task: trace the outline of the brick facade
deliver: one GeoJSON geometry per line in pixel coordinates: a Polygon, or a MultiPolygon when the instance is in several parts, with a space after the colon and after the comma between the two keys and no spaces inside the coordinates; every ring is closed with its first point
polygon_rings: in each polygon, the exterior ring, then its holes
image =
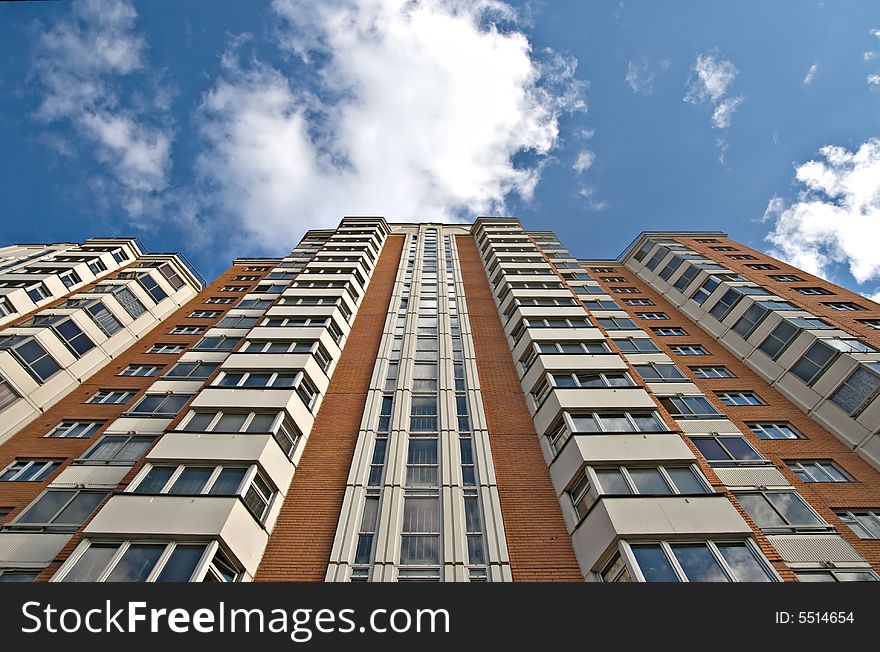
{"type": "Polygon", "coordinates": [[[484,268],[473,238],[457,236],[456,241],[474,345],[482,398],[485,411],[512,573],[514,581],[583,581],[533,423],[526,404],[484,268]]]}
{"type": "MultiPolygon", "coordinates": [[[[656,305],[635,307],[623,305],[618,295],[611,294],[641,327],[650,333],[650,326],[681,327],[687,332],[687,336],[663,336],[652,334],[652,338],[677,366],[725,416],[735,423],[752,445],[776,466],[795,488],[826,521],[836,527],[840,533],[876,570],[880,570],[880,541],[860,540],[836,515],[834,510],[844,508],[877,508],[880,504],[880,474],[765,381],[626,267],[603,262],[602,267],[614,267],[614,271],[606,276],[624,277],[627,281],[610,284],[601,280],[602,275],[594,274],[600,285],[610,293],[609,285],[625,285],[638,288],[640,294],[627,294],[624,298],[648,298],[656,305]],[[832,460],[856,481],[851,483],[804,483],[798,479],[785,462],[811,459],[832,460]],[[756,421],[788,421],[806,438],[797,440],[762,440],[753,435],[747,424],[756,421]],[[752,390],[768,405],[762,406],[725,406],[718,398],[715,392],[752,390]],[[704,379],[697,376],[689,366],[724,366],[734,374],[733,378],[704,379]],[[696,356],[682,356],[674,354],[669,346],[678,344],[700,344],[708,351],[710,355],[696,356]],[[669,320],[645,322],[635,314],[644,311],[665,312],[669,320]]],[[[745,512],[734,499],[734,504],[753,529],[763,551],[785,579],[794,580],[793,575],[781,561],[778,555],[745,512]]],[[[696,449],[691,446],[700,461],[701,469],[717,491],[726,491],[696,449]]],[[[807,278],[802,271],[789,267],[784,271],[760,272],[776,274],[792,273],[807,278]]],[[[791,299],[807,307],[802,298],[825,298],[798,296],[791,299]]],[[[766,279],[752,278],[757,282],[772,290],[766,279]]],[[[692,240],[680,239],[684,243],[697,249],[692,240]]],[[[756,272],[747,269],[742,271],[744,277],[756,272]]],[[[810,286],[821,284],[819,279],[814,279],[810,286]]],[[[835,287],[824,280],[821,285],[835,287]]],[[[719,260],[719,252],[714,252],[710,252],[719,260]]]]}
{"type": "Polygon", "coordinates": [[[386,240],[316,418],[307,443],[271,536],[256,576],[256,581],[308,581],[319,582],[324,580],[360,426],[404,243],[404,236],[389,236],[386,240]]]}

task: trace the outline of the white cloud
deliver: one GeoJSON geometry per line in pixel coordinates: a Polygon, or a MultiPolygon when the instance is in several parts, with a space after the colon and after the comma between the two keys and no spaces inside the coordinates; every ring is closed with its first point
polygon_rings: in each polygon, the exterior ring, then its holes
{"type": "Polygon", "coordinates": [[[683,98],[685,102],[700,106],[708,106],[712,108],[712,118],[713,126],[720,129],[729,127],[733,113],[745,99],[742,95],[731,97],[727,95],[729,88],[735,81],[738,71],[731,61],[720,58],[713,53],[703,54],[698,55],[690,76],[687,94],[683,98]]]}
{"type": "Polygon", "coordinates": [[[819,62],[816,62],[811,65],[806,74],[802,82],[802,85],[807,86],[811,85],[814,80],[819,68],[819,62]]]}
{"type": "Polygon", "coordinates": [[[294,81],[281,70],[243,56],[234,48],[224,57],[222,73],[205,97],[198,116],[206,148],[198,162],[199,179],[214,202],[211,212],[240,225],[249,238],[274,249],[287,246],[305,228],[333,225],[345,214],[379,214],[394,220],[449,219],[502,210],[509,195],[531,198],[545,160],[559,142],[559,119],[562,113],[584,109],[583,85],[574,80],[576,61],[545,51],[535,54],[526,36],[516,28],[514,11],[501,1],[475,0],[406,2],[402,0],[333,0],[321,3],[275,0],[272,8],[282,19],[277,31],[281,46],[310,65],[311,81],[294,81]],[[526,164],[513,161],[521,153],[529,153],[526,164]]]}
{"type": "Polygon", "coordinates": [[[635,94],[649,94],[653,92],[656,75],[653,64],[647,58],[643,57],[639,60],[629,60],[628,65],[627,74],[625,79],[635,94]]]}
{"type": "Polygon", "coordinates": [[[846,264],[858,283],[880,280],[880,258],[877,254],[877,245],[880,241],[880,139],[870,139],[853,152],[837,146],[827,146],[820,149],[821,158],[796,167],[796,179],[803,187],[796,201],[789,205],[779,197],[770,200],[763,219],[773,223],[773,229],[766,237],[780,257],[809,272],[826,276],[832,263],[846,264]]]}
{"type": "Polygon", "coordinates": [[[864,61],[869,61],[874,59],[877,57],[877,53],[873,51],[865,51],[862,56],[864,61]]]}
{"type": "Polygon", "coordinates": [[[874,36],[878,38],[880,38],[880,28],[873,28],[870,33],[874,36]]]}
{"type": "Polygon", "coordinates": [[[587,210],[594,211],[601,211],[608,208],[608,202],[595,199],[596,189],[592,186],[587,186],[578,187],[577,195],[584,199],[587,210]]]}
{"type": "Polygon", "coordinates": [[[871,86],[880,86],[880,74],[869,74],[866,78],[867,83],[871,86]]]}
{"type": "Polygon", "coordinates": [[[716,140],[716,145],[719,151],[718,160],[721,165],[726,167],[726,156],[729,149],[729,143],[723,137],[718,137],[716,140]]]}
{"type": "MultiPolygon", "coordinates": [[[[118,192],[122,204],[132,217],[138,217],[143,212],[146,198],[166,188],[171,159],[172,131],[167,126],[150,124],[139,110],[129,106],[118,86],[119,79],[144,70],[147,49],[144,37],[135,30],[137,13],[128,0],[79,0],[72,4],[70,14],[57,20],[37,37],[33,70],[42,99],[33,117],[44,123],[69,123],[93,148],[96,159],[106,165],[107,172],[115,181],[114,191],[118,192]]],[[[107,183],[101,183],[102,189],[107,190],[107,183]]]]}
{"type": "Polygon", "coordinates": [[[572,167],[575,172],[582,173],[590,169],[595,162],[596,156],[594,152],[586,148],[579,153],[572,167]]]}

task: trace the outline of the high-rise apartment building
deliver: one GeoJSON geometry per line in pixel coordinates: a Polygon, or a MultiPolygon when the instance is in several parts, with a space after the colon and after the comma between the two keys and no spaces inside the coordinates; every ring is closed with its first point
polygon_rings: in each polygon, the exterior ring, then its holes
{"type": "Polygon", "coordinates": [[[616,260],[577,260],[552,233],[527,231],[513,218],[480,218],[474,224],[388,223],[382,218],[345,218],[335,230],[310,230],[284,259],[241,259],[206,287],[180,256],[145,254],[133,240],[91,240],[84,243],[0,249],[0,306],[0,581],[876,581],[880,575],[880,305],[714,233],[644,233],[616,260]]]}

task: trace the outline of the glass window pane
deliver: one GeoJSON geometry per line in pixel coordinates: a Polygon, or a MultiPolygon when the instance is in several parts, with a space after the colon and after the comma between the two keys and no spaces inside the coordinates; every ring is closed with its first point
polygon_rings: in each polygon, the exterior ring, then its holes
{"type": "Polygon", "coordinates": [[[219,475],[209,491],[210,495],[232,495],[236,494],[247,471],[245,468],[223,468],[219,475]]]}
{"type": "Polygon", "coordinates": [[[175,470],[175,467],[152,467],[145,478],[139,484],[133,492],[147,494],[160,492],[175,470]]]}
{"type": "Polygon", "coordinates": [[[224,413],[212,429],[214,432],[239,432],[247,417],[247,414],[228,414],[224,413]]]}
{"type": "Polygon", "coordinates": [[[637,489],[639,494],[671,494],[672,491],[657,468],[635,468],[633,469],[627,469],[637,489]]]}
{"type": "Polygon", "coordinates": [[[276,412],[271,414],[256,414],[252,420],[248,425],[246,432],[252,433],[256,432],[261,433],[267,433],[271,432],[272,426],[277,416],[276,412]]]}
{"type": "Polygon", "coordinates": [[[116,455],[114,459],[120,461],[131,461],[136,460],[143,456],[152,444],[154,440],[153,438],[135,437],[125,444],[120,452],[116,455]]]}
{"type": "Polygon", "coordinates": [[[215,413],[196,413],[186,425],[186,430],[191,431],[206,431],[210,423],[216,415],[215,413]]]}
{"type": "Polygon", "coordinates": [[[703,484],[697,477],[693,469],[689,467],[681,467],[677,468],[667,468],[666,470],[680,493],[685,494],[694,494],[707,493],[707,490],[703,484]]]}
{"type": "Polygon", "coordinates": [[[81,492],[73,500],[59,515],[54,521],[55,524],[63,524],[80,525],[91,515],[107,494],[106,493],[86,492],[81,492]]]}
{"type": "Polygon", "coordinates": [[[63,582],[92,582],[96,581],[106,567],[110,560],[119,548],[119,544],[91,544],[88,548],[81,556],[70,571],[63,578],[63,582]]]}
{"type": "Polygon", "coordinates": [[[214,471],[214,468],[198,467],[186,467],[178,477],[170,489],[168,493],[173,494],[199,494],[214,471]]]}
{"type": "Polygon", "coordinates": [[[742,582],[771,582],[772,578],[766,568],[756,558],[753,552],[746,543],[719,543],[717,546],[722,556],[730,567],[737,581],[742,582]]]}
{"type": "Polygon", "coordinates": [[[730,581],[711,551],[705,544],[679,544],[670,546],[682,567],[688,580],[692,582],[725,582],[730,581]]]}
{"type": "Polygon", "coordinates": [[[67,491],[50,491],[46,493],[41,497],[31,507],[27,508],[17,520],[17,522],[26,523],[48,523],[55,513],[76,494],[76,491],[69,490],[67,491]]]}
{"type": "Polygon", "coordinates": [[[619,469],[597,469],[596,474],[604,493],[611,494],[631,494],[632,492],[622,473],[619,469]]]}
{"type": "Polygon", "coordinates": [[[801,497],[795,492],[774,492],[766,494],[768,499],[779,512],[783,514],[789,523],[796,525],[804,525],[821,524],[822,522],[807,506],[801,497]]]}
{"type": "Polygon", "coordinates": [[[763,459],[747,442],[744,438],[737,436],[732,437],[719,437],[719,440],[737,460],[759,460],[763,459]]]}
{"type": "Polygon", "coordinates": [[[184,582],[189,581],[205,551],[205,545],[177,545],[156,579],[157,582],[184,582]]]}
{"type": "Polygon", "coordinates": [[[786,522],[770,505],[763,495],[757,494],[738,494],[736,497],[751,517],[760,528],[785,526],[786,522]]]}
{"type": "Polygon", "coordinates": [[[166,547],[164,544],[132,544],[124,553],[107,578],[106,582],[144,582],[147,578],[166,547]]]}
{"type": "Polygon", "coordinates": [[[602,414],[597,415],[602,424],[602,430],[606,432],[629,432],[634,431],[634,428],[624,414],[602,414]]]}
{"type": "Polygon", "coordinates": [[[711,461],[720,461],[729,460],[730,456],[716,440],[711,438],[693,438],[692,441],[704,458],[711,461]]]}
{"type": "Polygon", "coordinates": [[[125,443],[128,438],[124,436],[106,436],[101,438],[97,444],[89,451],[84,456],[85,459],[112,459],[125,443]]]}
{"type": "Polygon", "coordinates": [[[676,582],[678,579],[670,563],[660,545],[633,545],[632,550],[641,571],[647,582],[676,582]]]}

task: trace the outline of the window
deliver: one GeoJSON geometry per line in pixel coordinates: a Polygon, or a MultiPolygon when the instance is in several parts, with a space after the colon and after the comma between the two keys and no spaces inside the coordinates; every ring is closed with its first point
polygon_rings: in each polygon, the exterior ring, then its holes
{"type": "Polygon", "coordinates": [[[95,404],[123,404],[128,402],[137,392],[137,390],[125,390],[101,389],[86,401],[86,403],[95,404]]]}
{"type": "Polygon", "coordinates": [[[175,364],[167,373],[165,377],[176,378],[206,379],[215,371],[220,363],[214,363],[194,361],[195,362],[182,362],[175,364]]]}
{"type": "Polygon", "coordinates": [[[0,472],[0,482],[39,482],[45,479],[60,466],[61,462],[50,460],[39,460],[17,459],[0,472]]]}
{"type": "Polygon", "coordinates": [[[185,344],[178,344],[158,343],[148,348],[147,353],[156,354],[173,354],[182,352],[186,346],[185,344]]]}
{"type": "Polygon", "coordinates": [[[149,377],[156,376],[163,367],[159,365],[130,365],[118,373],[120,376],[143,377],[149,377]]]}
{"type": "Polygon", "coordinates": [[[690,436],[691,440],[702,456],[713,466],[726,466],[749,465],[757,463],[765,464],[767,460],[741,435],[725,435],[718,434],[705,436],[690,436]]]}
{"type": "Polygon", "coordinates": [[[655,327],[650,329],[655,335],[662,336],[686,336],[687,332],[683,328],[677,327],[655,327]]]}
{"type": "Polygon", "coordinates": [[[660,432],[668,432],[668,428],[655,412],[587,412],[563,413],[563,422],[550,429],[547,435],[554,449],[559,452],[572,433],[595,433],[660,432]]]}
{"type": "Polygon", "coordinates": [[[153,443],[156,436],[141,436],[124,434],[126,435],[104,435],[80,458],[80,462],[113,464],[117,463],[128,464],[141,458],[153,443]]]}
{"type": "Polygon", "coordinates": [[[880,510],[845,510],[836,512],[838,516],[860,539],[869,539],[876,540],[880,539],[880,510]]]}
{"type": "Polygon", "coordinates": [[[601,277],[601,280],[608,283],[613,283],[626,282],[626,278],[622,277],[601,277]]]}
{"type": "Polygon", "coordinates": [[[814,343],[813,345],[789,371],[808,385],[812,385],[830,365],[833,360],[837,355],[837,351],[820,340],[814,343]]]}
{"type": "Polygon", "coordinates": [[[565,373],[555,372],[551,374],[552,383],[555,388],[598,388],[621,387],[635,387],[634,383],[627,372],[611,371],[578,371],[580,372],[565,373]]]}
{"type": "Polygon", "coordinates": [[[680,419],[709,418],[717,418],[722,415],[707,398],[703,396],[677,396],[675,397],[664,397],[660,398],[660,402],[674,418],[680,419]]]}
{"type": "Polygon", "coordinates": [[[215,326],[219,328],[231,328],[250,329],[257,323],[258,319],[257,317],[251,317],[235,315],[231,315],[224,318],[215,326]]]}
{"type": "Polygon", "coordinates": [[[45,436],[52,438],[89,438],[99,429],[103,426],[103,422],[91,421],[63,420],[45,436]]]}
{"type": "Polygon", "coordinates": [[[192,398],[193,394],[147,394],[129,411],[129,415],[141,417],[172,417],[177,415],[183,407],[192,398]]]}
{"type": "Polygon", "coordinates": [[[630,548],[645,582],[768,582],[777,581],[766,560],[754,544],[749,541],[702,541],[698,542],[669,542],[631,544],[630,548]]]}
{"type": "Polygon", "coordinates": [[[674,364],[653,363],[648,364],[642,364],[634,365],[634,367],[641,377],[647,381],[659,382],[668,381],[684,381],[688,379],[683,374],[674,364]]]}
{"type": "Polygon", "coordinates": [[[867,569],[861,570],[856,569],[852,570],[833,570],[811,571],[802,571],[796,572],[799,582],[837,582],[860,581],[878,581],[877,575],[872,571],[867,569]]]}
{"type": "Polygon", "coordinates": [[[197,350],[206,350],[231,351],[241,341],[241,337],[223,336],[209,336],[201,339],[193,348],[197,350]]]}
{"type": "Polygon", "coordinates": [[[718,243],[719,241],[718,239],[712,238],[695,238],[696,243],[697,242],[704,243],[718,243]]]}
{"type": "Polygon", "coordinates": [[[146,309],[142,302],[126,287],[122,286],[115,286],[112,291],[112,295],[122,306],[129,316],[135,319],[146,312],[146,309]]]}
{"type": "Polygon", "coordinates": [[[424,396],[414,395],[411,400],[411,407],[410,430],[414,432],[434,432],[438,430],[438,408],[436,395],[428,396],[424,396]]]}
{"type": "Polygon", "coordinates": [[[236,297],[211,297],[206,300],[206,303],[211,304],[231,304],[236,301],[236,297]]]}
{"type": "Polygon", "coordinates": [[[0,297],[0,318],[8,316],[16,312],[12,307],[8,300],[4,297],[0,297]]]}
{"type": "Polygon", "coordinates": [[[4,583],[9,582],[9,583],[34,582],[41,572],[40,570],[28,570],[9,568],[0,568],[0,582],[4,583]]]}
{"type": "Polygon", "coordinates": [[[147,293],[148,293],[155,303],[158,303],[167,298],[167,294],[152,277],[149,273],[145,273],[138,276],[136,280],[147,293]]]}
{"type": "Polygon", "coordinates": [[[786,422],[761,422],[759,423],[751,423],[747,424],[754,434],[761,439],[803,439],[804,437],[790,424],[786,422]]]}
{"type": "Polygon", "coordinates": [[[786,320],[783,320],[765,339],[758,348],[772,359],[776,360],[794,339],[801,330],[786,320]]]}
{"type": "Polygon", "coordinates": [[[793,318],[786,318],[789,322],[798,328],[806,330],[831,330],[836,328],[821,319],[812,317],[795,317],[793,318]]]}
{"type": "Polygon", "coordinates": [[[240,309],[259,310],[264,310],[271,306],[274,301],[270,299],[243,299],[237,304],[236,308],[240,309]]]}
{"type": "Polygon", "coordinates": [[[653,353],[660,352],[659,348],[651,339],[647,338],[638,338],[612,339],[622,353],[653,353]]]}
{"type": "Polygon", "coordinates": [[[82,524],[95,510],[108,494],[107,492],[76,490],[49,489],[43,493],[35,500],[11,522],[5,525],[5,529],[50,530],[76,531],[82,524]]]}
{"type": "Polygon", "coordinates": [[[802,482],[809,483],[822,483],[826,482],[845,483],[854,481],[833,461],[829,460],[805,460],[801,461],[787,461],[786,464],[797,476],[802,482]]]}
{"type": "Polygon", "coordinates": [[[623,303],[628,306],[652,306],[655,304],[649,299],[644,299],[641,298],[637,299],[622,299],[623,303]]]}
{"type": "Polygon", "coordinates": [[[772,274],[767,277],[778,282],[801,282],[805,280],[795,275],[781,274],[772,274]]]}
{"type": "Polygon", "coordinates": [[[133,492],[137,494],[210,495],[232,496],[241,495],[246,505],[257,520],[262,522],[268,511],[276,492],[255,466],[215,465],[151,465],[134,487],[133,492]]]}
{"type": "Polygon", "coordinates": [[[614,293],[621,294],[636,294],[640,293],[640,289],[633,287],[612,287],[611,289],[614,293]]]}
{"type": "Polygon", "coordinates": [[[831,401],[846,412],[850,416],[855,418],[869,406],[880,393],[880,363],[876,362],[860,364],[831,396],[831,401]]]}
{"type": "MultiPolygon", "coordinates": [[[[778,270],[777,266],[770,264],[748,264],[744,266],[753,270],[763,271],[778,270]]],[[[747,258],[735,258],[739,260],[748,259],[754,259],[752,256],[747,258]]]]}
{"type": "Polygon", "coordinates": [[[734,254],[732,255],[728,255],[727,257],[733,260],[757,260],[754,256],[746,254],[734,254]]]}
{"type": "Polygon", "coordinates": [[[693,265],[688,265],[679,277],[673,284],[673,287],[680,292],[683,292],[688,287],[701,270],[699,268],[693,265]]]}
{"type": "Polygon", "coordinates": [[[778,491],[742,492],[734,492],[734,495],[748,514],[762,530],[769,531],[780,529],[787,530],[802,528],[816,528],[827,529],[827,525],[807,504],[796,491],[778,491]]]}
{"type": "Polygon", "coordinates": [[[61,370],[61,366],[50,356],[35,338],[27,336],[8,336],[0,338],[0,351],[5,350],[9,351],[40,385],[57,372],[61,370]]]}
{"type": "Polygon", "coordinates": [[[237,276],[232,280],[241,281],[252,281],[259,280],[260,277],[255,275],[239,275],[241,276],[237,276]]]}
{"type": "Polygon", "coordinates": [[[825,288],[819,287],[800,287],[796,288],[793,288],[795,291],[803,295],[832,295],[835,293],[825,288]]]}
{"type": "Polygon", "coordinates": [[[220,311],[206,310],[197,310],[190,313],[189,317],[194,318],[209,319],[218,317],[221,314],[220,311]]]}
{"type": "Polygon", "coordinates": [[[613,273],[617,270],[615,268],[603,267],[594,267],[589,270],[595,273],[613,273]]]}
{"type": "Polygon", "coordinates": [[[102,272],[107,270],[107,268],[103,261],[98,258],[95,258],[87,263],[88,268],[97,276],[102,272]]]}
{"type": "Polygon", "coordinates": [[[238,293],[247,291],[249,286],[230,285],[226,286],[220,287],[220,291],[227,292],[236,292],[238,293]]]}
{"type": "Polygon", "coordinates": [[[730,406],[763,406],[767,404],[756,394],[750,391],[727,391],[725,392],[716,392],[716,394],[723,404],[730,406]]]}
{"type": "Polygon", "coordinates": [[[856,320],[860,323],[866,326],[875,330],[880,330],[880,319],[864,319],[862,320],[856,320]]]}
{"type": "Polygon", "coordinates": [[[644,320],[668,320],[669,318],[667,314],[663,312],[637,312],[636,315],[640,318],[644,320]]]}
{"type": "Polygon", "coordinates": [[[178,335],[193,335],[200,334],[205,331],[205,326],[198,326],[178,325],[173,327],[169,334],[178,335]]]}
{"type": "Polygon", "coordinates": [[[757,302],[751,305],[745,312],[741,318],[734,324],[733,331],[745,339],[753,332],[761,322],[770,312],[765,306],[757,302]]]}
{"type": "Polygon", "coordinates": [[[637,329],[638,327],[632,319],[620,317],[605,317],[603,318],[597,318],[598,325],[606,330],[625,329],[637,329]]]}
{"type": "Polygon", "coordinates": [[[711,493],[711,490],[694,466],[687,466],[654,466],[644,467],[636,466],[601,468],[593,469],[599,484],[598,488],[602,494],[621,495],[662,495],[685,494],[702,494],[711,493]]]}
{"type": "Polygon", "coordinates": [[[691,295],[691,299],[699,305],[702,305],[720,285],[720,283],[718,279],[714,277],[710,277],[691,295]]]}
{"type": "Polygon", "coordinates": [[[724,378],[731,378],[735,377],[733,373],[730,370],[723,366],[695,366],[688,368],[699,378],[707,379],[724,378]]]}
{"type": "Polygon", "coordinates": [[[274,411],[266,412],[230,411],[225,412],[219,411],[202,411],[194,412],[190,418],[177,429],[187,432],[241,433],[260,434],[272,434],[279,445],[288,457],[292,456],[297,443],[301,437],[301,433],[293,421],[286,417],[284,412],[274,411]]]}
{"type": "Polygon", "coordinates": [[[61,315],[38,315],[27,323],[34,327],[48,326],[67,347],[74,356],[78,358],[95,347],[95,344],[88,338],[74,321],[61,315]]]}
{"type": "Polygon", "coordinates": [[[29,297],[35,304],[51,297],[51,295],[45,285],[41,282],[31,285],[26,288],[26,292],[29,297]]]}
{"type": "Polygon", "coordinates": [[[0,377],[0,410],[4,409],[16,401],[21,397],[16,390],[12,388],[10,384],[2,377],[0,377]]]}
{"type": "Polygon", "coordinates": [[[728,246],[714,246],[710,247],[711,250],[720,251],[737,251],[738,249],[734,247],[728,246]]]}
{"type": "Polygon", "coordinates": [[[437,495],[409,495],[404,498],[400,564],[438,564],[440,560],[440,501],[437,495]]]}
{"type": "Polygon", "coordinates": [[[686,356],[709,355],[708,351],[701,345],[674,345],[670,347],[673,354],[686,356]]]}
{"type": "Polygon", "coordinates": [[[65,582],[184,582],[191,581],[236,582],[242,574],[223,554],[215,542],[158,542],[154,541],[138,542],[105,542],[87,541],[87,548],[77,548],[80,552],[61,578],[65,582]]]}
{"type": "Polygon", "coordinates": [[[826,302],[822,304],[827,306],[833,310],[840,311],[859,311],[866,310],[866,308],[857,303],[851,302],[826,302]]]}

